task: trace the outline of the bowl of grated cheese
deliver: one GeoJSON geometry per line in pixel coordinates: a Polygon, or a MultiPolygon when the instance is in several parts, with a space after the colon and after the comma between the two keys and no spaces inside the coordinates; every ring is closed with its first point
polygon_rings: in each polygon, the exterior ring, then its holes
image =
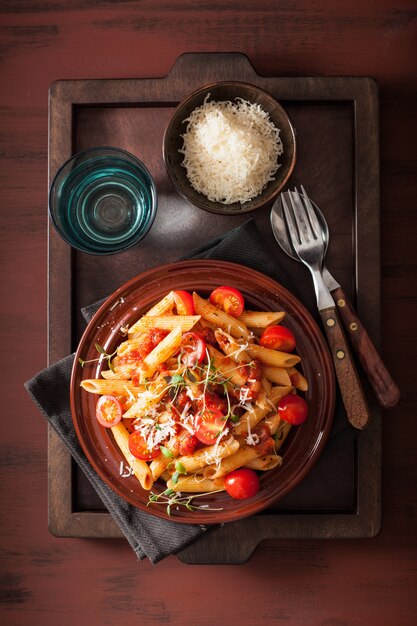
{"type": "Polygon", "coordinates": [[[165,131],[163,143],[163,157],[167,171],[178,192],[191,203],[204,210],[221,214],[241,214],[258,209],[273,201],[290,177],[296,163],[296,132],[286,111],[271,95],[255,85],[235,81],[214,83],[199,88],[179,104],[165,131]]]}

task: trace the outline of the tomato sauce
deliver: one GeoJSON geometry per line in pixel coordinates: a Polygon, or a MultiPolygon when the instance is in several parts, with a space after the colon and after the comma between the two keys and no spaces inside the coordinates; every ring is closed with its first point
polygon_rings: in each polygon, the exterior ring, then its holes
{"type": "Polygon", "coordinates": [[[274,449],[274,441],[271,436],[271,432],[267,424],[263,424],[254,428],[253,434],[256,434],[258,438],[258,442],[254,446],[256,450],[260,456],[264,456],[272,453],[274,449]]]}
{"type": "Polygon", "coordinates": [[[119,357],[119,365],[128,364],[132,364],[136,365],[141,363],[148,354],[168,335],[168,331],[160,329],[151,329],[143,339],[141,345],[137,348],[131,350],[124,355],[119,357]]]}
{"type": "Polygon", "coordinates": [[[261,363],[255,360],[249,364],[242,365],[238,370],[241,375],[245,377],[246,381],[243,387],[248,390],[245,397],[247,401],[251,401],[255,400],[258,396],[262,388],[262,384],[261,381],[263,373],[261,363]]]}

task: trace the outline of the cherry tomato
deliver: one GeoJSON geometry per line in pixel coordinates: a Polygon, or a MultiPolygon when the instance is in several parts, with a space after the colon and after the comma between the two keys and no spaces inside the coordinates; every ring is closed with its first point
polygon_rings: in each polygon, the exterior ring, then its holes
{"type": "Polygon", "coordinates": [[[197,401],[197,405],[199,410],[204,410],[204,408],[214,409],[221,412],[223,414],[227,412],[227,402],[226,398],[220,397],[216,392],[207,390],[197,401]]]}
{"type": "Polygon", "coordinates": [[[196,415],[196,429],[195,434],[199,441],[207,445],[211,445],[215,443],[226,422],[224,414],[218,409],[214,407],[207,407],[196,415]]]}
{"type": "Polygon", "coordinates": [[[242,468],[233,471],[226,475],[224,481],[225,490],[232,498],[240,500],[250,498],[258,493],[260,486],[259,478],[253,470],[248,468],[242,468]]]}
{"type": "Polygon", "coordinates": [[[160,453],[159,446],[152,449],[149,449],[145,440],[139,431],[133,431],[129,436],[128,444],[131,454],[135,457],[139,459],[149,461],[156,458],[160,453]]]}
{"type": "Polygon", "coordinates": [[[281,419],[293,425],[298,425],[302,423],[307,419],[308,413],[308,406],[305,400],[299,396],[290,394],[281,399],[278,404],[278,412],[281,419]]]}
{"type": "Polygon", "coordinates": [[[108,428],[115,426],[122,420],[122,410],[121,403],[117,399],[117,398],[111,395],[104,395],[99,398],[96,407],[96,417],[100,424],[105,427],[108,428]]]}
{"type": "Polygon", "coordinates": [[[285,352],[290,352],[294,350],[296,345],[296,341],[292,332],[286,327],[278,325],[274,325],[265,329],[261,336],[259,341],[260,345],[267,348],[279,350],[285,352]]]}
{"type": "Polygon", "coordinates": [[[185,365],[189,367],[194,367],[198,363],[202,362],[206,355],[206,342],[196,333],[191,331],[184,334],[181,341],[182,351],[182,360],[185,365]]]}
{"type": "Polygon", "coordinates": [[[223,310],[228,314],[234,317],[241,315],[244,309],[244,298],[240,291],[233,287],[229,286],[222,286],[215,289],[211,294],[209,298],[210,303],[223,310]]]}
{"type": "Polygon", "coordinates": [[[189,292],[182,290],[174,291],[174,297],[176,309],[178,315],[187,315],[187,316],[195,314],[195,309],[193,300],[192,296],[189,292]]]}

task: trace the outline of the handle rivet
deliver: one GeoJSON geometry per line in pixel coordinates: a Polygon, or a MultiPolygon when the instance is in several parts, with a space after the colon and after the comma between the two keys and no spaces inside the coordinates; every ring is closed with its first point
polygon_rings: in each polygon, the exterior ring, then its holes
{"type": "Polygon", "coordinates": [[[326,323],[329,327],[333,327],[335,324],[335,320],[333,318],[329,318],[326,323]]]}
{"type": "Polygon", "coordinates": [[[342,350],[338,350],[340,351],[337,351],[336,355],[338,359],[343,359],[345,356],[345,352],[342,350]]]}
{"type": "Polygon", "coordinates": [[[352,322],[350,325],[350,329],[353,331],[356,331],[358,327],[357,323],[356,322],[352,322]]]}
{"type": "Polygon", "coordinates": [[[345,305],[345,301],[344,299],[340,299],[337,301],[337,305],[340,307],[344,307],[345,305]]]}

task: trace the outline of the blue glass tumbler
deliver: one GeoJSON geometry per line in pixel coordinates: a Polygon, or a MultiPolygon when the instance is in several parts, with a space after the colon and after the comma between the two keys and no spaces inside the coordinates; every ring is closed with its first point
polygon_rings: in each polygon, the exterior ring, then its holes
{"type": "Polygon", "coordinates": [[[78,250],[92,254],[101,255],[124,251],[139,242],[149,230],[155,217],[157,205],[157,190],[151,175],[143,163],[133,155],[123,150],[112,147],[97,147],[80,152],[66,162],[57,173],[51,185],[49,196],[49,215],[56,230],[66,242],[78,250]]]}

